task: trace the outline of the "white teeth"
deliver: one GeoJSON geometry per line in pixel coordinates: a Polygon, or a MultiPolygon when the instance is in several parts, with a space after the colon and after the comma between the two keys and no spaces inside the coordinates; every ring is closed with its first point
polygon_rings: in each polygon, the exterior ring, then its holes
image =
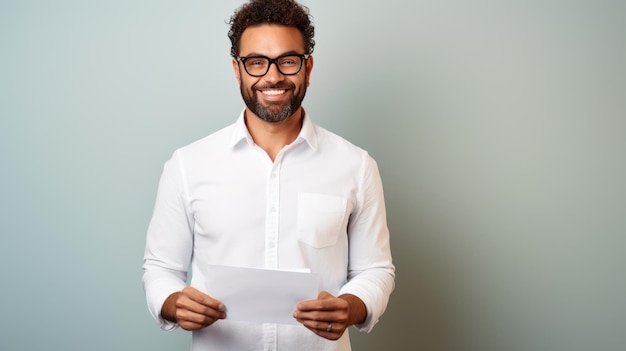
{"type": "Polygon", "coordinates": [[[285,92],[285,90],[264,90],[263,93],[267,95],[277,95],[284,94],[285,92]]]}

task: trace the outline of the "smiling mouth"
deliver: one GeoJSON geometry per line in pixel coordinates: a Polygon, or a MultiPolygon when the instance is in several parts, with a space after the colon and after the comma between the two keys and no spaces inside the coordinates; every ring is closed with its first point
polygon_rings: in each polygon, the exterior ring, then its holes
{"type": "Polygon", "coordinates": [[[286,89],[273,89],[269,90],[260,90],[263,94],[271,96],[275,96],[284,94],[286,91],[286,89]]]}

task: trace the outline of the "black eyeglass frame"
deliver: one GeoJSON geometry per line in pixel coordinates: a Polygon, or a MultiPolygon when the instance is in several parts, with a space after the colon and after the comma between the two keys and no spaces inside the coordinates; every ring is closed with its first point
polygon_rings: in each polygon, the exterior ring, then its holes
{"type": "Polygon", "coordinates": [[[241,56],[237,56],[235,59],[239,62],[243,63],[243,67],[247,74],[253,77],[260,77],[264,76],[268,73],[271,66],[274,63],[277,69],[282,75],[289,76],[298,74],[301,70],[304,62],[310,57],[310,54],[286,54],[277,57],[273,59],[266,56],[261,55],[241,56]],[[290,56],[298,57],[301,59],[299,68],[296,72],[292,73],[283,73],[278,63],[279,60],[290,56]],[[246,66],[245,61],[249,59],[265,59],[269,61],[267,66],[267,70],[262,74],[252,74],[248,71],[246,66]]]}

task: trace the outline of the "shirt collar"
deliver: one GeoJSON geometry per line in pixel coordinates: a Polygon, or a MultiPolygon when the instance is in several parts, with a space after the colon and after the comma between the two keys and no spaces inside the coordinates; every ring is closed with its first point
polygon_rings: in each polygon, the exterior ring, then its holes
{"type": "MultiPolygon", "coordinates": [[[[297,144],[305,141],[312,150],[316,151],[318,148],[318,142],[313,123],[305,111],[304,114],[301,131],[296,139],[292,144],[297,144]]],[[[245,123],[245,108],[240,114],[235,123],[235,126],[230,144],[233,148],[245,140],[251,147],[255,144],[249,132],[245,123]]]]}
{"type": "Polygon", "coordinates": [[[234,148],[240,143],[245,140],[247,141],[250,146],[254,145],[254,143],[245,123],[245,107],[240,114],[234,125],[234,129],[230,145],[234,148]]]}
{"type": "Polygon", "coordinates": [[[318,139],[315,130],[314,126],[308,114],[304,110],[304,115],[303,119],[302,128],[299,134],[294,143],[298,142],[302,140],[306,141],[309,146],[312,150],[317,151],[318,147],[318,139]]]}

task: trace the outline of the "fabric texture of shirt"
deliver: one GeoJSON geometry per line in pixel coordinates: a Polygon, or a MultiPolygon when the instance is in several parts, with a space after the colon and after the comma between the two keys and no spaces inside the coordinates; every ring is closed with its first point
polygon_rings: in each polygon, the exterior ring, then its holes
{"type": "MultiPolygon", "coordinates": [[[[383,314],[394,286],[395,269],[391,257],[382,185],[377,165],[368,153],[334,134],[312,123],[308,116],[303,117],[303,126],[296,140],[282,149],[272,162],[267,153],[255,144],[247,129],[243,111],[235,123],[194,143],[177,150],[165,164],[160,181],[152,219],[148,229],[143,268],[143,283],[150,313],[164,330],[174,329],[178,326],[160,318],[161,307],[170,294],[182,290],[191,276],[190,285],[210,295],[212,291],[204,291],[204,278],[197,267],[210,264],[273,269],[307,269],[320,274],[320,291],[325,290],[336,296],[347,293],[358,296],[367,307],[367,319],[355,327],[368,333],[383,314]]],[[[337,342],[324,339],[302,326],[264,324],[230,321],[226,318],[192,334],[192,350],[350,350],[348,330],[337,342]]]]}

